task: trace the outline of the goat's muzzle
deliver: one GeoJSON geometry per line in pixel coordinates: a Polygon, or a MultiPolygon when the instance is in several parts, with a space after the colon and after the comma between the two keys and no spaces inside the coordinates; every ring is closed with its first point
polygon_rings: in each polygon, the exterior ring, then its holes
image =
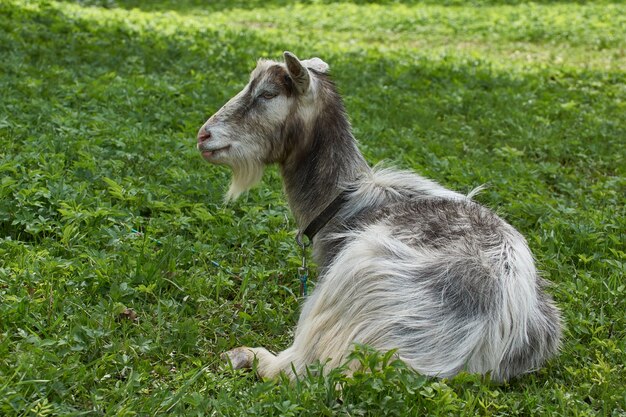
{"type": "Polygon", "coordinates": [[[222,153],[230,148],[230,144],[218,143],[214,143],[212,134],[208,124],[206,124],[198,131],[197,138],[197,148],[200,152],[203,158],[208,161],[213,163],[217,163],[218,154],[222,153]]]}

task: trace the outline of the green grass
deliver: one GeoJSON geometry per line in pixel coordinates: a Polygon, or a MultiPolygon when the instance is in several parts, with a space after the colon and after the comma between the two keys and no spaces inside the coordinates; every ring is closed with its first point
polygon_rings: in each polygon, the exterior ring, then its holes
{"type": "Polygon", "coordinates": [[[619,2],[465,2],[349,3],[275,1],[231,2],[98,0],[73,2],[0,0],[0,415],[351,415],[626,415],[625,167],[626,131],[626,6],[619,2]],[[537,372],[500,386],[470,374],[443,381],[424,378],[362,346],[353,354],[370,370],[346,379],[338,370],[323,379],[315,367],[295,384],[258,380],[253,373],[229,371],[220,364],[219,353],[239,345],[264,346],[277,351],[289,346],[299,309],[295,228],[284,199],[277,170],[269,169],[262,185],[228,207],[221,203],[229,172],[205,163],[195,150],[195,133],[208,116],[244,85],[257,57],[279,58],[286,48],[303,58],[318,55],[330,63],[366,158],[373,163],[384,159],[399,167],[413,169],[463,193],[485,182],[489,187],[477,199],[494,209],[526,235],[545,277],[555,284],[549,289],[562,309],[567,327],[561,354],[537,372]]]}

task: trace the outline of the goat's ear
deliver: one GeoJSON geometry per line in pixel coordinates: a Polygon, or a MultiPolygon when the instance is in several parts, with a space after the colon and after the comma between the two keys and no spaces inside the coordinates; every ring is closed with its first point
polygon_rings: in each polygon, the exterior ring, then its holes
{"type": "Polygon", "coordinates": [[[287,68],[289,74],[293,80],[296,88],[300,94],[304,93],[308,90],[310,82],[310,76],[308,71],[296,56],[290,52],[286,51],[284,53],[284,58],[287,68]]]}
{"type": "Polygon", "coordinates": [[[321,73],[328,73],[329,71],[329,65],[325,62],[319,58],[315,57],[310,59],[304,60],[301,61],[302,65],[310,69],[312,69],[321,73]]]}

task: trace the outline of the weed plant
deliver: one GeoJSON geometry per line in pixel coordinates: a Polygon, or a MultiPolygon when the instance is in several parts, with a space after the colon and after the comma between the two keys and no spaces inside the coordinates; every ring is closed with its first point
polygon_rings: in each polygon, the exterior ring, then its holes
{"type": "Polygon", "coordinates": [[[0,0],[0,415],[72,416],[223,415],[299,416],[512,415],[626,415],[625,149],[626,145],[626,7],[622,2],[478,1],[354,3],[329,2],[160,0],[147,2],[131,0],[34,1],[0,0]],[[262,346],[278,351],[289,346],[299,309],[295,227],[283,196],[278,171],[269,168],[262,185],[230,205],[221,203],[229,171],[206,164],[195,150],[195,133],[204,120],[244,85],[257,57],[279,58],[285,49],[304,57],[319,56],[328,62],[343,95],[365,158],[417,171],[463,193],[483,183],[489,187],[476,199],[498,212],[526,236],[567,325],[561,354],[540,370],[502,385],[466,373],[445,381],[421,377],[387,355],[359,345],[353,355],[365,369],[349,378],[318,363],[294,383],[258,380],[254,373],[228,370],[220,362],[219,353],[239,345],[262,346]]]}

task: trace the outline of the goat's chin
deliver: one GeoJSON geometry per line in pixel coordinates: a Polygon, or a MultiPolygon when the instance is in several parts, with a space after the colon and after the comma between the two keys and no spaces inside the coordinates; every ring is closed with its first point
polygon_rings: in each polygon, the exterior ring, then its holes
{"type": "Polygon", "coordinates": [[[230,186],[225,196],[225,201],[228,202],[236,199],[243,193],[249,190],[261,180],[264,170],[264,164],[259,160],[240,161],[240,163],[234,163],[230,164],[233,172],[230,186]]]}

